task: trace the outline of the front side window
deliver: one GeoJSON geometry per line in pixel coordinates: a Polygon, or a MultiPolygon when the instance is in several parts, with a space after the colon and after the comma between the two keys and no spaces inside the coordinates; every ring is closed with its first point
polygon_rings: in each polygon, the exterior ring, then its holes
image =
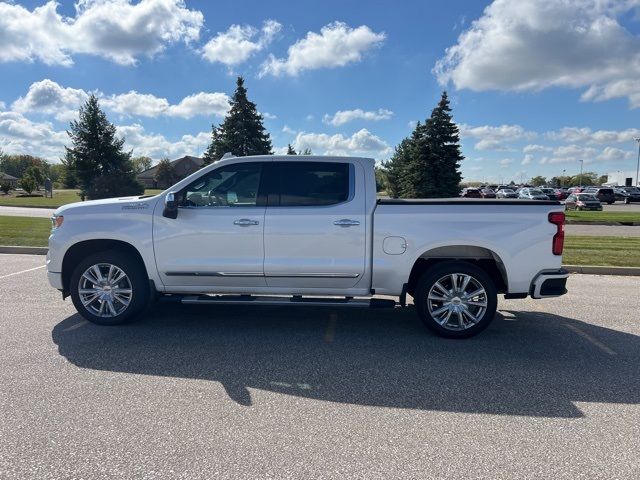
{"type": "Polygon", "coordinates": [[[239,163],[220,168],[212,171],[192,183],[182,191],[182,206],[189,207],[252,207],[258,204],[258,195],[263,167],[263,163],[239,163]]]}
{"type": "Polygon", "coordinates": [[[350,169],[348,163],[318,162],[278,162],[280,182],[280,197],[279,206],[324,206],[338,204],[348,200],[350,189],[350,169]]]}

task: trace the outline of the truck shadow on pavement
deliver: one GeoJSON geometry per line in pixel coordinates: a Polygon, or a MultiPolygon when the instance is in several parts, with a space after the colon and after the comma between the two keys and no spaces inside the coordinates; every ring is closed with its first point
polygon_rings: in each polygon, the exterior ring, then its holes
{"type": "Polygon", "coordinates": [[[249,388],[347,404],[455,412],[554,417],[583,417],[575,402],[640,403],[640,337],[551,314],[538,312],[501,312],[485,332],[474,338],[462,341],[442,339],[426,332],[418,320],[412,307],[401,310],[345,310],[265,307],[189,306],[158,304],[143,318],[132,324],[118,327],[103,327],[87,324],[76,314],[55,325],[52,335],[61,355],[78,367],[97,370],[216,381],[222,384],[231,399],[242,405],[253,405],[249,388]]]}

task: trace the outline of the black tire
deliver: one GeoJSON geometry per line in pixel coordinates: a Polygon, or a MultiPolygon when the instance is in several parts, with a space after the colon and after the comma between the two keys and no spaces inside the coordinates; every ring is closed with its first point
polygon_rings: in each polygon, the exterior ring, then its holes
{"type": "MultiPolygon", "coordinates": [[[[427,328],[438,335],[449,338],[468,338],[476,335],[488,327],[495,315],[497,307],[497,291],[494,283],[484,270],[468,262],[462,261],[447,261],[438,264],[426,271],[418,281],[413,297],[420,319],[427,328]],[[485,290],[486,307],[478,322],[470,326],[457,330],[444,326],[437,321],[429,311],[428,294],[438,281],[452,274],[462,274],[470,276],[485,290]]],[[[452,327],[454,325],[447,323],[452,327]]]]}
{"type": "Polygon", "coordinates": [[[626,204],[630,204],[631,203],[629,199],[628,198],[624,200],[625,205],[626,204]]]}
{"type": "MultiPolygon", "coordinates": [[[[78,264],[71,275],[70,286],[71,298],[76,309],[84,318],[93,323],[101,325],[119,325],[130,321],[143,312],[150,303],[150,291],[149,280],[144,267],[137,258],[124,252],[111,250],[91,254],[78,264]],[[97,315],[84,305],[80,297],[80,281],[84,273],[91,267],[98,264],[108,264],[116,266],[124,272],[128,278],[126,287],[130,286],[131,296],[129,303],[121,312],[114,316],[105,317],[97,315]]],[[[97,305],[102,304],[99,299],[97,305]]]]}

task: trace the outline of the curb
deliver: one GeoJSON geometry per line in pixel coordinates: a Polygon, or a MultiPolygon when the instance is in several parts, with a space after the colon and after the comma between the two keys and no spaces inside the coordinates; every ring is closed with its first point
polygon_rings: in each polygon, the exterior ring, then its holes
{"type": "Polygon", "coordinates": [[[28,208],[39,209],[50,210],[54,210],[60,207],[60,206],[35,205],[14,205],[0,204],[0,207],[17,208],[28,208]]]}
{"type": "Polygon", "coordinates": [[[48,247],[38,247],[16,246],[0,246],[0,254],[21,254],[42,255],[46,255],[48,251],[48,247]]]}
{"type": "Polygon", "coordinates": [[[640,276],[640,267],[627,267],[605,266],[592,266],[570,265],[563,265],[563,268],[571,273],[584,274],[609,275],[624,276],[640,276]]]}
{"type": "Polygon", "coordinates": [[[593,225],[616,226],[640,226],[640,222],[619,222],[603,221],[593,222],[577,220],[575,221],[570,220],[566,220],[564,225],[593,225]]]}

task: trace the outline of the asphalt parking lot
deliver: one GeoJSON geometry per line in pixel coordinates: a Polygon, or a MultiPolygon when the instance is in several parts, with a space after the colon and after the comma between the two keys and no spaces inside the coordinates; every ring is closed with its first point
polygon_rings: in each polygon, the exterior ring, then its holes
{"type": "Polygon", "coordinates": [[[390,311],[237,307],[185,307],[161,304],[139,322],[123,327],[100,327],[87,323],[46,282],[42,256],[0,255],[0,479],[101,478],[546,478],[640,478],[640,278],[575,275],[569,281],[570,294],[555,300],[500,301],[500,315],[483,335],[463,342],[433,337],[420,326],[412,308],[390,311]]]}

